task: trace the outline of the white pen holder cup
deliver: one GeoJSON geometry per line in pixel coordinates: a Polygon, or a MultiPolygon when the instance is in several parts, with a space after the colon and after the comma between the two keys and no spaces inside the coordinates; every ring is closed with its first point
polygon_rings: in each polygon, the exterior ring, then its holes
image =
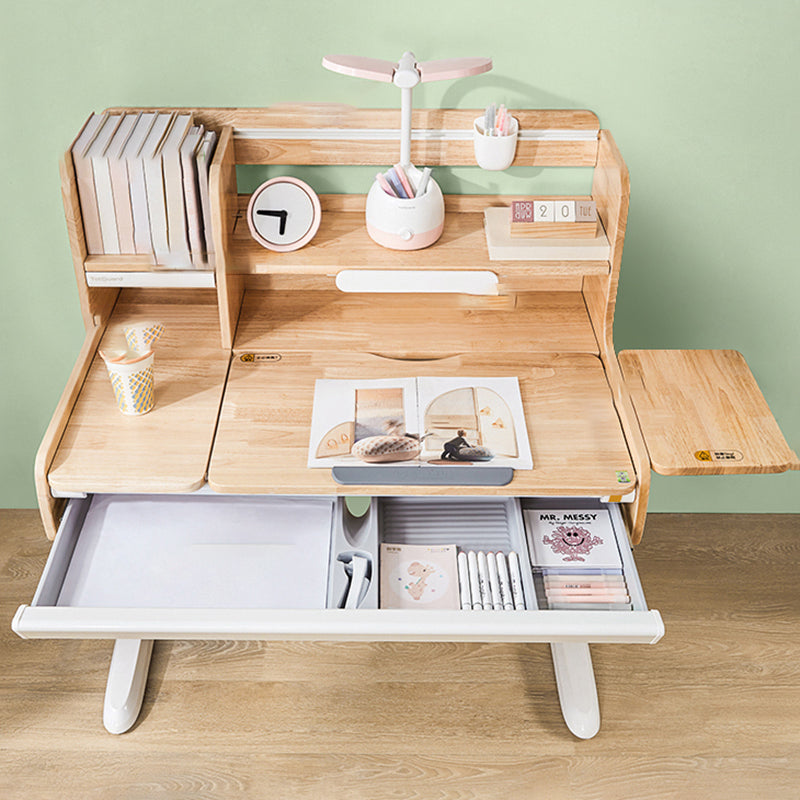
{"type": "MultiPolygon", "coordinates": [[[[430,177],[424,193],[414,198],[404,199],[392,196],[383,190],[378,182],[374,182],[367,196],[366,205],[366,222],[368,235],[377,243],[389,249],[402,250],[413,250],[425,248],[435,243],[441,237],[444,221],[444,201],[440,186],[430,177]]],[[[415,167],[409,166],[405,171],[415,190],[422,177],[422,172],[415,167]]]]}
{"type": "Polygon", "coordinates": [[[101,353],[104,359],[119,410],[126,415],[135,416],[145,414],[153,408],[154,402],[154,386],[153,369],[154,353],[150,351],[131,362],[125,363],[114,362],[101,353]]]}
{"type": "Polygon", "coordinates": [[[514,117],[510,117],[509,133],[501,136],[495,135],[487,135],[483,127],[484,117],[479,117],[474,120],[473,129],[474,147],[477,164],[484,169],[494,171],[506,170],[512,164],[514,160],[519,128],[518,120],[514,117]]]}

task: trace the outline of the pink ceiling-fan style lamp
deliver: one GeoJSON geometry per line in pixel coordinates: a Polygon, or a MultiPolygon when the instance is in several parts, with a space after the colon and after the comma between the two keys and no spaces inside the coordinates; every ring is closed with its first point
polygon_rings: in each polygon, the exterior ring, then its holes
{"type": "Polygon", "coordinates": [[[444,203],[440,187],[430,176],[430,170],[421,171],[411,164],[410,154],[411,142],[412,90],[420,83],[438,80],[446,80],[480,74],[493,68],[491,59],[478,57],[417,62],[413,53],[407,51],[397,63],[357,56],[335,55],[324,56],[322,63],[325,68],[345,75],[394,84],[401,89],[400,159],[387,176],[379,175],[368,193],[366,207],[367,230],[373,240],[387,248],[405,250],[421,249],[434,243],[441,236],[444,220],[444,203]]]}

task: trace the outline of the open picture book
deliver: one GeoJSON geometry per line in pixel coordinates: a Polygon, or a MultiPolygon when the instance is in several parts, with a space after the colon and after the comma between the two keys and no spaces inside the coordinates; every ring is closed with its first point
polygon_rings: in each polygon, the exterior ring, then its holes
{"type": "Polygon", "coordinates": [[[533,464],[517,378],[414,377],[394,379],[353,380],[316,380],[308,461],[309,468],[364,465],[429,466],[475,465],[532,469],[533,464]]]}

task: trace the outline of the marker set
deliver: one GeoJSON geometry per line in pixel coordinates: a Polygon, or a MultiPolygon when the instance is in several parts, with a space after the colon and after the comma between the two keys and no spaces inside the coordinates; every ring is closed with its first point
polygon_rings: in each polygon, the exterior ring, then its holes
{"type": "Polygon", "coordinates": [[[631,602],[625,578],[621,569],[616,571],[609,570],[601,571],[586,569],[577,569],[569,571],[543,570],[542,577],[545,597],[549,609],[620,610],[630,610],[631,602]]]}
{"type": "Polygon", "coordinates": [[[484,135],[489,136],[507,136],[511,132],[512,116],[503,103],[498,107],[494,102],[486,108],[484,115],[483,128],[484,135]]]}
{"type": "Polygon", "coordinates": [[[502,552],[490,552],[469,550],[458,552],[458,576],[461,610],[526,610],[526,605],[523,590],[519,559],[516,551],[510,551],[507,555],[502,552]]]}
{"type": "Polygon", "coordinates": [[[423,170],[418,184],[415,188],[406,170],[398,163],[384,173],[378,173],[375,179],[386,194],[399,199],[412,199],[423,195],[427,189],[431,174],[431,169],[427,167],[423,170]]]}

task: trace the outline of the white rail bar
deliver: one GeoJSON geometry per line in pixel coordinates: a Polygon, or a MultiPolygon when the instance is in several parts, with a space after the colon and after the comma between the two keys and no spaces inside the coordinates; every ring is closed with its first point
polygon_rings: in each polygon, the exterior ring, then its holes
{"type": "MultiPolygon", "coordinates": [[[[314,128],[309,129],[295,128],[239,128],[234,130],[234,139],[275,140],[306,140],[329,141],[365,140],[372,141],[400,141],[401,129],[374,129],[314,128]]],[[[518,133],[518,139],[529,141],[555,141],[574,142],[597,141],[599,130],[544,129],[538,130],[522,130],[518,133]]],[[[464,141],[473,139],[472,129],[412,129],[411,134],[412,141],[464,141]]]]}
{"type": "Polygon", "coordinates": [[[227,609],[34,607],[22,605],[12,621],[12,629],[23,638],[239,639],[246,640],[437,641],[595,642],[616,643],[655,643],[663,636],[664,628],[659,611],[445,611],[433,610],[413,611],[389,609],[373,610],[287,610],[227,609]]]}

